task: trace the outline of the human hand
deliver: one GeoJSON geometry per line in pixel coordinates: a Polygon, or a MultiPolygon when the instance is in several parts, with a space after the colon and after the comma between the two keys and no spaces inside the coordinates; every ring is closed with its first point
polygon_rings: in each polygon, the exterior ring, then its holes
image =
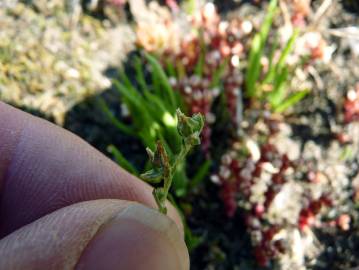
{"type": "Polygon", "coordinates": [[[169,206],[168,218],[152,208],[157,207],[151,192],[151,187],[123,170],[96,150],[79,138],[68,132],[45,121],[22,112],[0,102],[0,269],[47,269],[71,269],[172,270],[189,270],[189,255],[183,240],[182,225],[180,219],[174,208],[169,206]]]}

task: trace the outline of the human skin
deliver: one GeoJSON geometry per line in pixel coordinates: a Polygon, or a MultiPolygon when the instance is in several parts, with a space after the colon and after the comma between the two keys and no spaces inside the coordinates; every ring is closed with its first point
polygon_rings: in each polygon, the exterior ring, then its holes
{"type": "Polygon", "coordinates": [[[189,269],[189,257],[183,238],[183,230],[180,218],[174,208],[169,205],[168,218],[157,211],[151,187],[125,171],[81,139],[67,131],[48,122],[25,113],[10,106],[0,102],[0,265],[0,269],[106,269],[138,270],[147,269],[185,270],[189,269]]]}

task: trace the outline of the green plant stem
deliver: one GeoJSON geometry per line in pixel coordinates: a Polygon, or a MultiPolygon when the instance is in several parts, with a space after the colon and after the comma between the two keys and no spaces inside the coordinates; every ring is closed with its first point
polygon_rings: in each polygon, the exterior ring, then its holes
{"type": "Polygon", "coordinates": [[[178,133],[182,138],[182,144],[179,153],[171,157],[169,157],[167,150],[162,140],[158,141],[154,152],[149,148],[146,149],[153,167],[154,168],[142,174],[141,175],[142,179],[155,183],[160,183],[163,179],[163,187],[154,188],[153,193],[160,212],[164,214],[167,214],[166,202],[174,177],[178,169],[183,172],[183,166],[179,165],[185,165],[185,159],[192,147],[200,144],[200,134],[204,125],[204,117],[200,114],[196,114],[191,117],[185,116],[178,108],[176,112],[178,121],[177,128],[178,133]]]}
{"type": "Polygon", "coordinates": [[[189,145],[183,144],[184,147],[181,150],[170,169],[170,173],[168,179],[167,176],[164,180],[164,189],[165,195],[167,198],[171,185],[172,185],[173,177],[179,164],[185,161],[185,158],[187,154],[188,154],[192,147],[193,146],[189,145]]]}

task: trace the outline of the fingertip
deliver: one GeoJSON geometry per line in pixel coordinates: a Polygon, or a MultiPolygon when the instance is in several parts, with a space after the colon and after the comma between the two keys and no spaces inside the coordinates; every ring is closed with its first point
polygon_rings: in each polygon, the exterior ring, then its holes
{"type": "Polygon", "coordinates": [[[76,269],[80,270],[85,269],[124,269],[142,270],[146,269],[167,270],[189,270],[189,257],[187,249],[183,239],[183,235],[179,230],[175,222],[157,211],[136,203],[133,203],[103,226],[87,246],[78,263],[76,269]]]}
{"type": "Polygon", "coordinates": [[[0,261],[0,269],[51,269],[55,270],[66,269],[93,269],[110,270],[114,269],[129,270],[141,270],[145,269],[162,270],[189,270],[189,256],[183,237],[174,221],[155,210],[134,202],[119,200],[96,200],[75,204],[58,210],[34,222],[23,227],[0,240],[0,258],[7,258],[0,261]]]}
{"type": "MultiPolygon", "coordinates": [[[[119,199],[139,202],[150,207],[157,207],[152,194],[152,188],[142,181],[126,172],[116,164],[78,137],[46,121],[23,112],[10,106],[0,102],[0,193],[1,197],[0,218],[0,236],[4,236],[14,231],[22,226],[56,210],[79,202],[103,199],[119,199]]],[[[174,207],[168,204],[168,216],[174,220],[182,232],[183,230],[181,219],[174,207]]]]}

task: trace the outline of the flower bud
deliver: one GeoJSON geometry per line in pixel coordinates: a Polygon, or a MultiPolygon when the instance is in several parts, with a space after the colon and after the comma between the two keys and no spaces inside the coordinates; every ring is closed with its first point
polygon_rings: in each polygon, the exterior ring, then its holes
{"type": "Polygon", "coordinates": [[[190,117],[185,116],[178,108],[177,112],[178,124],[178,131],[180,135],[186,138],[188,137],[192,137],[192,141],[197,143],[192,145],[200,144],[198,142],[199,137],[199,133],[200,133],[204,125],[204,119],[202,115],[200,114],[195,114],[194,116],[190,117]]]}

